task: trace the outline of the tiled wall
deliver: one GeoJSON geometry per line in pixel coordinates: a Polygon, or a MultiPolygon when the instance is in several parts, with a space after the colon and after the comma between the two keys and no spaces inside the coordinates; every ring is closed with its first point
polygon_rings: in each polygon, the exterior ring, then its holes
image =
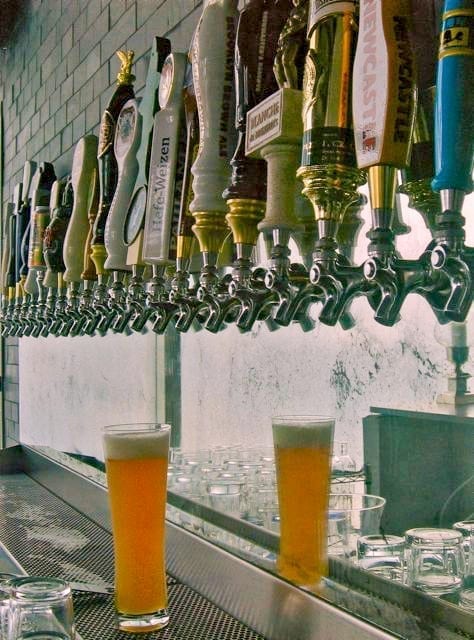
{"type": "MultiPolygon", "coordinates": [[[[138,96],[144,85],[152,36],[166,36],[171,39],[174,50],[186,51],[201,11],[202,0],[29,0],[24,17],[14,29],[5,49],[0,49],[0,98],[3,102],[5,175],[4,184],[4,204],[11,199],[15,184],[21,180],[25,160],[53,162],[58,177],[70,172],[74,147],[80,137],[87,133],[98,133],[101,115],[113,91],[120,64],[115,52],[122,48],[135,50],[135,89],[138,96]]],[[[19,392],[18,375],[18,338],[7,338],[4,347],[4,414],[7,445],[18,439],[19,392]]]]}

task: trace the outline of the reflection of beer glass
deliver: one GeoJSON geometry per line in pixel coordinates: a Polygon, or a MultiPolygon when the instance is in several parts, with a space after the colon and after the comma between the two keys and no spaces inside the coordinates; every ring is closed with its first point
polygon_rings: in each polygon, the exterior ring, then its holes
{"type": "Polygon", "coordinates": [[[104,448],[114,543],[115,565],[115,599],[119,629],[132,632],[149,631],[164,627],[168,622],[164,543],[167,471],[170,429],[168,424],[146,424],[116,425],[104,428],[104,448]]]}
{"type": "Polygon", "coordinates": [[[334,420],[326,417],[300,416],[276,417],[272,419],[280,514],[280,551],[278,561],[278,571],[284,577],[301,586],[317,589],[322,576],[327,575],[327,515],[330,474],[330,460],[334,420]]]}

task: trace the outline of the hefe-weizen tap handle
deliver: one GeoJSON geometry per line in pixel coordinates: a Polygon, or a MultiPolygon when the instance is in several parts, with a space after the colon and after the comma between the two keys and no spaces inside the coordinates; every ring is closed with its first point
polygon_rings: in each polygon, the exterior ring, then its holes
{"type": "Polygon", "coordinates": [[[46,266],[46,270],[43,283],[47,287],[57,287],[58,283],[57,273],[64,273],[65,268],[63,257],[63,247],[65,235],[72,210],[72,186],[69,178],[55,181],[52,187],[50,200],[51,220],[45,232],[43,240],[43,249],[46,266]],[[69,194],[66,198],[65,199],[65,194],[69,194]]]}
{"type": "Polygon", "coordinates": [[[143,246],[143,258],[146,263],[162,265],[172,264],[176,257],[176,241],[182,181],[182,166],[181,175],[177,174],[180,142],[180,133],[183,122],[183,85],[187,62],[187,55],[183,53],[172,53],[167,57],[162,68],[159,92],[160,111],[155,115],[153,141],[151,154],[143,246]]]}
{"type": "Polygon", "coordinates": [[[230,175],[229,159],[233,150],[233,141],[230,135],[230,130],[233,126],[234,90],[234,51],[238,0],[207,0],[193,39],[191,54],[194,84],[199,116],[200,134],[200,144],[198,154],[192,168],[194,197],[190,209],[196,220],[194,231],[199,241],[201,252],[207,255],[216,256],[228,231],[225,219],[227,207],[222,194],[227,185],[230,175]]]}
{"type": "Polygon", "coordinates": [[[144,92],[139,105],[139,118],[141,122],[141,139],[137,154],[138,170],[127,212],[123,232],[124,241],[128,248],[125,252],[125,260],[128,265],[137,265],[142,263],[141,253],[143,237],[142,231],[144,222],[147,198],[147,188],[155,113],[159,110],[158,90],[160,82],[162,68],[165,60],[170,51],[170,42],[165,38],[154,37],[144,92]]]}
{"type": "Polygon", "coordinates": [[[52,164],[45,162],[40,164],[35,173],[32,184],[31,212],[29,245],[28,256],[28,273],[25,283],[25,290],[29,293],[33,294],[37,291],[36,276],[37,271],[42,271],[46,269],[43,251],[43,237],[50,220],[50,211],[49,206],[51,189],[52,185],[56,178],[52,164]]]}
{"type": "Polygon", "coordinates": [[[80,282],[83,265],[84,249],[89,229],[88,206],[89,187],[93,175],[97,170],[97,154],[98,140],[95,135],[86,135],[79,140],[75,147],[72,165],[71,180],[74,196],[74,202],[70,221],[66,233],[63,250],[63,258],[66,269],[64,273],[64,281],[69,282],[80,282]]]}
{"type": "MultiPolygon", "coordinates": [[[[435,127],[435,167],[436,173],[432,184],[433,190],[443,192],[449,190],[458,191],[461,199],[463,194],[470,193],[473,188],[472,174],[473,170],[474,138],[472,134],[474,107],[474,0],[445,0],[440,41],[436,88],[435,127]]],[[[451,209],[454,203],[443,203],[443,209],[451,209]]],[[[460,209],[458,204],[455,208],[460,209]]]]}

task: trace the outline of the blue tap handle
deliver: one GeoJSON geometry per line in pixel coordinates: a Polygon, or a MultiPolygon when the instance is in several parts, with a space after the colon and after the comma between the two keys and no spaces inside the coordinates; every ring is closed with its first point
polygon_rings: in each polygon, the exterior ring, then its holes
{"type": "Polygon", "coordinates": [[[435,122],[435,176],[432,182],[433,190],[455,189],[469,194],[473,188],[472,172],[473,168],[474,138],[472,132],[474,113],[474,0],[445,0],[440,42],[436,89],[435,122]]]}

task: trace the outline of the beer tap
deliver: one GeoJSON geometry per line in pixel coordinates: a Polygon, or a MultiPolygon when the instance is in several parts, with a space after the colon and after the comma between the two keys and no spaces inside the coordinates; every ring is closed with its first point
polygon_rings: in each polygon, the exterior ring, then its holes
{"type": "Polygon", "coordinates": [[[94,290],[93,308],[97,317],[86,324],[84,331],[88,334],[93,332],[102,321],[101,333],[105,333],[115,316],[110,310],[108,304],[108,273],[104,266],[107,256],[104,237],[106,224],[117,185],[118,179],[118,166],[114,151],[114,141],[119,114],[126,102],[134,98],[133,84],[135,77],[131,72],[134,55],[134,51],[118,51],[117,55],[121,61],[121,65],[117,78],[117,87],[102,115],[99,134],[98,153],[99,202],[97,217],[94,222],[91,244],[91,258],[94,263],[97,276],[97,283],[94,290]]]}
{"type": "Polygon", "coordinates": [[[147,167],[149,156],[150,136],[153,123],[153,116],[157,107],[157,91],[160,75],[159,71],[169,50],[169,40],[155,37],[153,41],[148,69],[144,95],[140,104],[134,99],[128,100],[123,106],[118,119],[115,133],[114,150],[118,168],[118,179],[115,192],[105,226],[104,236],[107,258],[104,264],[105,269],[113,272],[113,279],[109,292],[109,306],[111,314],[99,324],[99,328],[112,325],[115,332],[123,332],[128,329],[129,311],[127,304],[127,292],[123,279],[131,270],[127,261],[128,245],[137,239],[130,236],[134,231],[138,232],[141,228],[146,200],[147,178],[147,167]]]}
{"type": "Polygon", "coordinates": [[[433,271],[442,273],[449,280],[449,292],[444,309],[445,318],[459,322],[463,322],[471,306],[473,291],[472,277],[474,266],[474,249],[465,246],[464,219],[461,214],[465,195],[473,190],[472,174],[473,170],[474,144],[472,133],[472,116],[474,109],[474,41],[474,0],[445,0],[437,72],[435,118],[435,176],[432,183],[433,190],[441,195],[441,212],[436,216],[435,245],[431,254],[433,271]]]}
{"type": "Polygon", "coordinates": [[[43,327],[42,321],[46,305],[46,299],[47,291],[43,283],[46,266],[44,259],[43,246],[43,237],[50,220],[50,208],[49,208],[51,188],[56,178],[52,164],[45,162],[39,165],[34,175],[32,182],[31,214],[28,259],[28,272],[23,289],[33,296],[37,290],[37,296],[32,298],[28,314],[29,325],[24,330],[24,334],[38,337],[43,327]]]}
{"type": "Polygon", "coordinates": [[[67,304],[66,289],[62,276],[65,270],[63,258],[63,244],[72,210],[73,196],[71,180],[69,176],[67,179],[58,180],[52,185],[50,202],[51,220],[45,231],[43,239],[43,250],[46,267],[43,283],[48,289],[44,319],[44,326],[41,333],[44,338],[47,334],[57,335],[65,319],[65,312],[67,304]]]}
{"type": "MultiPolygon", "coordinates": [[[[152,162],[160,161],[162,151],[166,155],[166,140],[164,140],[164,147],[156,148],[154,159],[150,158],[155,138],[161,135],[156,129],[156,118],[160,109],[159,91],[164,63],[170,51],[170,41],[163,38],[155,38],[143,97],[139,106],[139,115],[141,122],[141,139],[140,146],[137,152],[138,171],[132,196],[126,217],[123,234],[127,248],[125,256],[127,268],[132,270],[127,293],[125,307],[112,326],[113,330],[121,332],[132,322],[136,322],[135,327],[144,330],[146,319],[142,322],[142,317],[147,315],[146,306],[146,294],[144,276],[146,265],[143,259],[144,225],[147,204],[150,200],[150,176],[154,169],[152,162]]],[[[154,181],[153,188],[157,185],[154,181]]]]}
{"type": "Polygon", "coordinates": [[[79,310],[80,318],[73,323],[71,330],[71,335],[77,335],[83,333],[87,335],[93,335],[100,320],[100,316],[98,315],[93,307],[94,293],[93,289],[97,278],[94,261],[92,259],[91,243],[93,231],[93,227],[98,214],[99,192],[98,166],[97,165],[92,173],[89,185],[88,205],[87,207],[89,228],[84,247],[83,264],[83,271],[81,275],[83,286],[79,304],[79,310]]]}
{"type": "MultiPolygon", "coordinates": [[[[227,206],[222,194],[227,184],[230,172],[229,161],[234,146],[232,117],[234,101],[233,69],[236,21],[238,15],[237,0],[206,0],[200,20],[194,35],[191,50],[192,70],[199,117],[200,143],[197,155],[192,167],[194,197],[189,208],[195,219],[193,230],[199,241],[202,263],[197,294],[189,305],[195,317],[199,312],[203,317],[204,326],[211,315],[222,313],[217,299],[222,290],[222,284],[219,280],[217,269],[218,254],[229,232],[226,220],[227,206]]],[[[175,324],[178,331],[190,326],[190,318],[180,314],[175,324]]]]}
{"type": "Polygon", "coordinates": [[[382,4],[361,0],[359,43],[356,52],[353,101],[357,158],[359,167],[367,169],[372,216],[372,227],[368,234],[370,241],[368,248],[369,257],[363,265],[365,278],[371,294],[369,300],[375,311],[375,319],[382,324],[390,326],[398,321],[401,305],[409,292],[420,287],[426,280],[426,268],[424,259],[414,260],[402,260],[395,250],[393,226],[397,181],[397,170],[404,169],[408,166],[413,136],[416,92],[414,63],[410,33],[410,2],[406,0],[391,0],[382,4]]]}
{"type": "Polygon", "coordinates": [[[15,240],[15,235],[16,221],[14,217],[14,203],[10,202],[6,205],[4,221],[1,270],[1,293],[2,297],[1,304],[1,315],[0,324],[2,327],[2,334],[9,324],[10,321],[7,315],[9,300],[9,291],[12,285],[9,283],[14,283],[14,269],[9,265],[14,264],[15,240]],[[10,259],[13,254],[13,260],[10,259]]]}
{"type": "Polygon", "coordinates": [[[190,67],[187,63],[187,55],[183,53],[172,53],[167,56],[162,67],[158,96],[160,109],[154,117],[153,138],[150,160],[149,181],[144,228],[142,257],[145,264],[152,266],[153,272],[146,298],[146,306],[135,301],[136,313],[131,325],[134,330],[141,330],[146,322],[151,318],[154,331],[161,333],[178,310],[177,305],[169,300],[169,290],[164,277],[165,271],[175,263],[180,201],[182,195],[185,135],[184,120],[183,88],[187,66],[190,73],[190,67]]]}
{"type": "MultiPolygon", "coordinates": [[[[33,186],[32,180],[36,170],[36,162],[26,161],[23,170],[23,180],[20,186],[19,201],[19,206],[15,208],[15,248],[11,257],[13,261],[12,266],[15,285],[15,293],[12,305],[12,324],[10,328],[10,335],[22,336],[25,328],[31,326],[27,319],[31,295],[24,290],[25,281],[28,271],[28,256],[30,231],[31,201],[33,186]]],[[[35,288],[35,296],[37,292],[35,288]]]]}
{"type": "Polygon", "coordinates": [[[14,188],[12,210],[11,216],[7,217],[8,223],[8,232],[9,246],[8,254],[5,249],[2,258],[2,265],[5,264],[4,279],[4,300],[2,304],[2,317],[3,323],[2,332],[2,336],[14,335],[19,326],[19,312],[21,311],[22,295],[22,288],[17,280],[16,273],[16,255],[20,248],[17,242],[17,228],[19,217],[19,212],[21,208],[22,183],[17,183],[14,188]]]}
{"type": "Polygon", "coordinates": [[[206,328],[216,332],[224,321],[235,318],[241,327],[245,317],[249,327],[268,305],[267,301],[276,299],[275,293],[265,287],[262,270],[254,274],[252,260],[259,232],[258,224],[265,216],[267,189],[267,166],[263,158],[252,158],[245,155],[247,112],[279,89],[273,71],[273,65],[280,34],[289,16],[292,6],[291,0],[276,3],[272,0],[251,0],[240,13],[237,30],[235,52],[236,126],[238,134],[237,146],[231,161],[232,173],[230,183],[223,195],[229,208],[226,218],[232,233],[236,256],[232,272],[232,279],[228,286],[228,293],[218,296],[219,313],[211,313],[206,323],[206,328]]]}
{"type": "Polygon", "coordinates": [[[80,327],[77,323],[81,321],[80,304],[80,290],[82,281],[81,276],[84,264],[84,252],[89,229],[89,206],[94,198],[91,194],[91,187],[95,180],[94,174],[97,174],[97,152],[98,140],[95,135],[86,135],[79,139],[74,151],[71,174],[71,181],[73,192],[73,206],[64,241],[63,252],[63,257],[65,268],[63,278],[67,285],[67,306],[65,310],[66,318],[60,330],[60,335],[65,336],[70,335],[74,326],[74,334],[79,333],[80,327]]]}
{"type": "Polygon", "coordinates": [[[194,322],[201,307],[201,303],[190,288],[190,267],[197,248],[197,239],[192,230],[194,219],[189,209],[193,196],[192,185],[193,179],[191,168],[197,156],[199,145],[199,122],[196,98],[194,89],[191,65],[188,61],[184,83],[183,94],[184,112],[186,127],[186,144],[184,168],[180,200],[176,244],[176,266],[169,294],[169,306],[163,303],[164,283],[161,274],[156,272],[157,267],[154,268],[154,275],[151,280],[149,294],[149,305],[160,305],[161,311],[153,325],[153,330],[158,333],[162,333],[171,319],[176,318],[175,322],[183,332],[187,331],[193,323],[196,328],[201,326],[198,322],[194,322]]]}
{"type": "MultiPolygon", "coordinates": [[[[306,311],[310,304],[317,301],[324,301],[322,320],[333,325],[340,317],[342,309],[330,316],[343,288],[336,278],[336,268],[343,259],[336,251],[336,232],[347,208],[358,200],[357,187],[363,181],[361,173],[354,168],[354,159],[349,101],[351,69],[356,29],[355,18],[355,2],[338,3],[333,7],[310,1],[308,20],[309,48],[306,58],[303,91],[303,121],[304,125],[302,163],[296,174],[303,180],[303,192],[313,205],[318,230],[314,263],[310,271],[312,282],[307,285],[307,273],[302,265],[295,266],[289,276],[293,291],[277,309],[274,320],[282,325],[287,325],[296,317],[307,318],[306,311]]],[[[270,273],[267,284],[271,284],[270,273]]]]}

